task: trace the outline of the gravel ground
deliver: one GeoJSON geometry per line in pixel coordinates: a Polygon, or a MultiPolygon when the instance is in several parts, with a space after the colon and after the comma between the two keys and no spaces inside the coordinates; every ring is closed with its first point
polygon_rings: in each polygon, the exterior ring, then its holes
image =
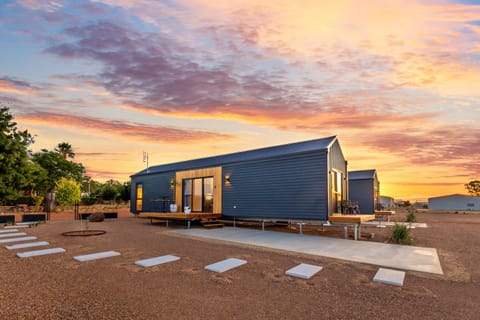
{"type": "MultiPolygon", "coordinates": [[[[441,276],[417,272],[407,272],[403,288],[371,282],[378,267],[333,259],[187,237],[170,233],[171,228],[183,228],[181,223],[167,228],[161,223],[150,225],[148,220],[136,219],[125,210],[121,210],[119,219],[90,224],[88,228],[108,231],[105,235],[88,237],[64,237],[61,233],[80,229],[80,222],[71,220],[71,213],[52,214],[52,220],[37,227],[25,229],[27,233],[38,237],[40,241],[50,241],[50,247],[64,247],[65,253],[22,259],[16,257],[15,252],[32,250],[24,249],[13,252],[0,247],[0,319],[478,319],[480,306],[480,214],[419,213],[417,221],[428,223],[429,228],[412,230],[416,245],[437,248],[445,275],[441,276]],[[323,270],[308,281],[285,276],[284,271],[300,263],[323,265],[323,270]],[[230,257],[246,259],[249,264],[222,274],[205,271],[203,266],[230,257]],[[181,257],[179,261],[149,268],[134,266],[133,261],[172,253],[181,257]],[[73,260],[73,256],[108,250],[120,251],[122,255],[105,259],[80,263],[73,260]]],[[[375,237],[366,241],[386,241],[391,228],[382,229],[370,227],[363,228],[364,236],[375,232],[375,237]]],[[[307,228],[306,233],[341,236],[341,230],[324,232],[307,228]]],[[[404,215],[399,214],[396,219],[403,219],[404,215]]]]}

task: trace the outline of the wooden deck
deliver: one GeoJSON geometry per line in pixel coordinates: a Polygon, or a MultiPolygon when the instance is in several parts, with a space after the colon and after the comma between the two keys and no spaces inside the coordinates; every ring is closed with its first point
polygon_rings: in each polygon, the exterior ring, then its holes
{"type": "Polygon", "coordinates": [[[188,220],[193,221],[191,220],[214,219],[219,218],[223,215],[220,214],[204,213],[192,213],[188,214],[182,213],[169,213],[147,212],[143,212],[139,214],[139,218],[159,219],[168,220],[188,220]]]}
{"type": "Polygon", "coordinates": [[[375,220],[375,215],[359,214],[334,214],[329,216],[329,221],[331,222],[344,223],[360,223],[368,221],[375,220]]]}

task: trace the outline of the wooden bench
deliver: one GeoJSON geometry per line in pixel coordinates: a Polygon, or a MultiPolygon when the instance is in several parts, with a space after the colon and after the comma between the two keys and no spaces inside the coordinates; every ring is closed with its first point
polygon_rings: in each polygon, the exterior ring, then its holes
{"type": "Polygon", "coordinates": [[[345,215],[343,214],[334,214],[329,216],[329,222],[333,224],[340,224],[344,226],[344,238],[347,239],[348,237],[348,226],[353,226],[354,230],[354,240],[358,240],[361,233],[361,223],[364,222],[375,220],[375,215],[370,215],[364,214],[366,215],[358,214],[354,215],[350,214],[345,215]]]}

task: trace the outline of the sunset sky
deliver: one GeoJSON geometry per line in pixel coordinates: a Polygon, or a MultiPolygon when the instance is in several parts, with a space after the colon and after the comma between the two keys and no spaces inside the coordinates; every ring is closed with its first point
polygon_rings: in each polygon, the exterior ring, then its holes
{"type": "Polygon", "coordinates": [[[412,200],[454,193],[465,193],[464,183],[480,177],[480,1],[366,0],[281,0],[273,1],[231,0],[227,1],[183,0],[150,1],[144,0],[62,1],[23,0],[0,2],[0,104],[8,106],[20,128],[28,129],[37,138],[32,150],[53,149],[60,142],[70,142],[77,155],[75,160],[84,164],[88,175],[97,180],[113,179],[126,182],[130,175],[143,169],[142,152],[148,151],[150,165],[160,164],[281,144],[337,135],[351,170],[377,169],[383,195],[412,200]]]}

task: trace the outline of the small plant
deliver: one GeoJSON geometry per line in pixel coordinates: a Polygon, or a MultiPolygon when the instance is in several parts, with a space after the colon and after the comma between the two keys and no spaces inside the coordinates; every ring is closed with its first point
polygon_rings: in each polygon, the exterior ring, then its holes
{"type": "Polygon", "coordinates": [[[391,241],[398,244],[411,244],[413,243],[413,239],[411,238],[410,231],[406,225],[396,223],[393,228],[392,230],[391,241]]]}
{"type": "Polygon", "coordinates": [[[406,222],[411,222],[409,223],[416,222],[416,216],[415,212],[410,212],[406,217],[406,222]]]}

